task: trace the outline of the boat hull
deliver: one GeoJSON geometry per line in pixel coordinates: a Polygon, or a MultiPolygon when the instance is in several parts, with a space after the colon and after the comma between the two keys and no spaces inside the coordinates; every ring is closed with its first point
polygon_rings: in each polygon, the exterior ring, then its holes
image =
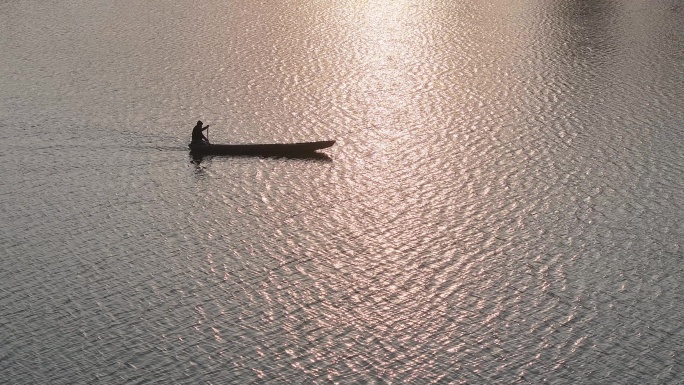
{"type": "Polygon", "coordinates": [[[335,144],[334,140],[330,141],[322,141],[294,143],[253,144],[197,144],[189,143],[190,153],[202,155],[240,155],[263,156],[275,156],[279,155],[288,156],[309,155],[318,150],[330,147],[335,144]]]}

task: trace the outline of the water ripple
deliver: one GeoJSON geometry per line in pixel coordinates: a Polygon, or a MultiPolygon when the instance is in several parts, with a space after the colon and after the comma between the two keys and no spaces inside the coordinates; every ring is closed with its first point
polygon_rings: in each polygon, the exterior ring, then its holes
{"type": "Polygon", "coordinates": [[[682,103],[676,96],[683,86],[680,11],[671,1],[492,3],[435,1],[295,2],[111,3],[40,3],[24,0],[0,4],[0,48],[9,53],[0,59],[0,158],[3,162],[0,207],[2,338],[0,374],[12,383],[171,382],[281,383],[285,382],[470,383],[681,383],[682,253],[682,103]],[[187,153],[188,130],[199,117],[212,125],[209,138],[216,142],[259,142],[337,139],[327,162],[284,158],[209,157],[196,162],[187,153]]]}

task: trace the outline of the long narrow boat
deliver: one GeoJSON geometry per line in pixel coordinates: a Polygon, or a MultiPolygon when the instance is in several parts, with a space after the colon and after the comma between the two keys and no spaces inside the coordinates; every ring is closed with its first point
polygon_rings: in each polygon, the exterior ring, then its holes
{"type": "Polygon", "coordinates": [[[200,144],[190,143],[189,146],[191,153],[201,155],[258,155],[263,156],[284,155],[288,156],[307,155],[313,154],[315,151],[333,146],[335,143],[334,139],[329,141],[321,141],[293,143],[252,144],[200,144]]]}

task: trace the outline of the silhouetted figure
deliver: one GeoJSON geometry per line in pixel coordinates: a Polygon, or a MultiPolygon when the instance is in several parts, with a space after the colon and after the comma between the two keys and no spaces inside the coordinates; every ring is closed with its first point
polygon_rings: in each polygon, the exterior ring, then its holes
{"type": "Polygon", "coordinates": [[[203,143],[208,144],[209,142],[207,137],[205,137],[202,131],[208,129],[209,125],[203,127],[203,122],[199,120],[193,129],[192,134],[192,143],[198,144],[203,143]]]}

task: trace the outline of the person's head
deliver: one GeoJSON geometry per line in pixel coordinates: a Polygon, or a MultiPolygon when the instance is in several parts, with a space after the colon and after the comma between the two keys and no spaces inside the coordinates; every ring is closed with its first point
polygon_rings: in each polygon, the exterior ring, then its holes
{"type": "Polygon", "coordinates": [[[197,122],[197,126],[202,126],[203,124],[203,122],[199,120],[197,122]]]}

